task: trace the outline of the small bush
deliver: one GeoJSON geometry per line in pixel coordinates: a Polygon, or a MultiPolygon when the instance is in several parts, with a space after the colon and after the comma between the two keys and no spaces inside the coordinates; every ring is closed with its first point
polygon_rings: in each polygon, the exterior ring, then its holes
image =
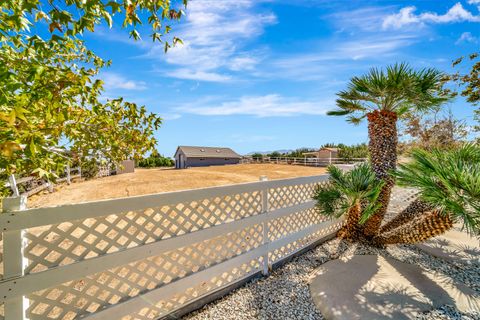
{"type": "Polygon", "coordinates": [[[161,155],[157,152],[155,150],[149,157],[139,160],[138,165],[140,167],[148,168],[159,167],[171,167],[175,164],[173,160],[169,158],[165,157],[161,155]]]}

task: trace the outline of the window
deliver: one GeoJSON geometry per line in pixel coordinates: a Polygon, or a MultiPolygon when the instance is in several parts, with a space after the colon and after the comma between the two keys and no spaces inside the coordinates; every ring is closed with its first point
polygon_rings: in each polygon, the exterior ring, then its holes
{"type": "Polygon", "coordinates": [[[228,161],[230,159],[228,158],[224,158],[224,160],[228,161]]]}
{"type": "Polygon", "coordinates": [[[202,161],[206,159],[205,158],[201,158],[198,160],[202,161]]]}

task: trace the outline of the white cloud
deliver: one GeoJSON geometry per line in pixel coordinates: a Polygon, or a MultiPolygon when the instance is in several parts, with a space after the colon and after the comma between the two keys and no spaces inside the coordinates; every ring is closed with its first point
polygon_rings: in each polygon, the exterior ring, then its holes
{"type": "Polygon", "coordinates": [[[209,116],[250,115],[260,117],[291,116],[303,115],[307,114],[312,115],[323,115],[332,108],[332,102],[312,101],[304,101],[296,99],[283,97],[277,94],[270,94],[262,96],[245,96],[235,100],[214,103],[211,98],[203,102],[199,101],[176,108],[176,112],[186,113],[209,116]]]}
{"type": "Polygon", "coordinates": [[[166,121],[175,120],[181,118],[181,115],[176,113],[172,113],[174,114],[166,114],[160,115],[163,120],[168,120],[166,121]]]}
{"type": "Polygon", "coordinates": [[[212,82],[226,82],[231,80],[231,77],[227,75],[218,73],[199,70],[194,70],[187,68],[179,68],[169,72],[164,73],[167,75],[174,78],[190,80],[194,80],[212,82]]]}
{"type": "Polygon", "coordinates": [[[367,61],[371,60],[380,61],[387,59],[393,54],[397,54],[400,49],[416,42],[415,35],[395,35],[387,34],[385,35],[378,35],[357,37],[353,40],[337,42],[324,43],[318,48],[312,47],[309,53],[304,53],[285,55],[272,59],[263,66],[263,70],[257,72],[257,76],[268,78],[285,78],[294,81],[329,80],[321,84],[324,87],[339,81],[335,79],[335,73],[346,71],[352,72],[352,68],[363,65],[357,60],[363,60],[367,61]],[[352,67],[352,60],[357,61],[352,67]]]}
{"type": "Polygon", "coordinates": [[[104,86],[106,90],[122,89],[125,90],[145,90],[147,87],[145,82],[141,81],[136,81],[130,80],[121,75],[117,73],[111,72],[104,72],[99,76],[104,82],[104,86]]]}
{"type": "Polygon", "coordinates": [[[341,11],[326,16],[339,30],[339,32],[343,32],[347,31],[356,34],[360,31],[374,32],[378,32],[381,25],[385,17],[394,7],[390,6],[382,6],[380,7],[363,7],[358,9],[341,11]]]}
{"type": "Polygon", "coordinates": [[[462,33],[458,40],[457,39],[456,44],[459,44],[465,42],[474,43],[478,43],[479,41],[479,39],[478,38],[473,36],[470,32],[466,32],[462,33]]]}
{"type": "Polygon", "coordinates": [[[158,45],[151,48],[148,53],[147,57],[165,59],[167,63],[181,69],[173,72],[169,72],[168,75],[184,79],[211,81],[222,81],[231,79],[231,75],[223,75],[223,73],[251,70],[260,60],[257,52],[246,52],[244,48],[250,40],[254,39],[263,33],[265,26],[276,23],[276,16],[270,13],[263,14],[255,10],[254,5],[258,2],[254,0],[193,0],[189,2],[185,23],[175,30],[177,35],[183,40],[184,44],[171,48],[165,57],[163,53],[163,47],[158,45]]]}
{"type": "Polygon", "coordinates": [[[383,21],[382,27],[385,29],[393,28],[394,29],[399,29],[405,26],[412,25],[420,25],[426,23],[443,23],[466,22],[480,22],[480,16],[472,14],[472,13],[464,8],[461,3],[457,3],[449,9],[445,14],[441,15],[437,13],[428,12],[419,14],[420,15],[415,14],[416,7],[412,6],[402,8],[398,13],[387,16],[383,21]]]}

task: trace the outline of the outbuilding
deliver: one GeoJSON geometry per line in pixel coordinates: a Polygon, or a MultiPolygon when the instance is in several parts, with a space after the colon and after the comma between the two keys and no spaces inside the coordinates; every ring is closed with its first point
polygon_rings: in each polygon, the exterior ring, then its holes
{"type": "Polygon", "coordinates": [[[176,151],[175,156],[175,168],[180,169],[191,167],[196,167],[220,165],[234,164],[238,164],[242,157],[230,148],[220,147],[184,146],[179,146],[176,151]]]}
{"type": "Polygon", "coordinates": [[[327,160],[329,160],[330,163],[332,159],[338,158],[338,154],[339,150],[338,148],[325,147],[313,152],[309,152],[303,153],[304,156],[309,157],[327,160]]]}

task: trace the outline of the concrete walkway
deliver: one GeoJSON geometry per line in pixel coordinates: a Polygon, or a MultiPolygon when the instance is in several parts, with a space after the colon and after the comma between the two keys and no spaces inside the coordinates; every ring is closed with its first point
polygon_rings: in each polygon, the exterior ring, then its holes
{"type": "Polygon", "coordinates": [[[315,304],[326,319],[410,319],[420,312],[425,312],[442,305],[450,305],[455,306],[461,311],[480,311],[480,297],[472,290],[460,283],[456,283],[451,279],[436,273],[428,272],[415,265],[407,264],[393,259],[375,255],[356,255],[346,260],[332,260],[322,265],[317,271],[318,276],[313,279],[310,285],[311,294],[315,304]]]}
{"type": "Polygon", "coordinates": [[[480,264],[480,241],[478,238],[472,237],[464,231],[461,231],[460,226],[456,225],[454,229],[442,235],[429,240],[423,243],[415,244],[418,248],[434,256],[448,260],[455,260],[475,264],[480,264]]]}

